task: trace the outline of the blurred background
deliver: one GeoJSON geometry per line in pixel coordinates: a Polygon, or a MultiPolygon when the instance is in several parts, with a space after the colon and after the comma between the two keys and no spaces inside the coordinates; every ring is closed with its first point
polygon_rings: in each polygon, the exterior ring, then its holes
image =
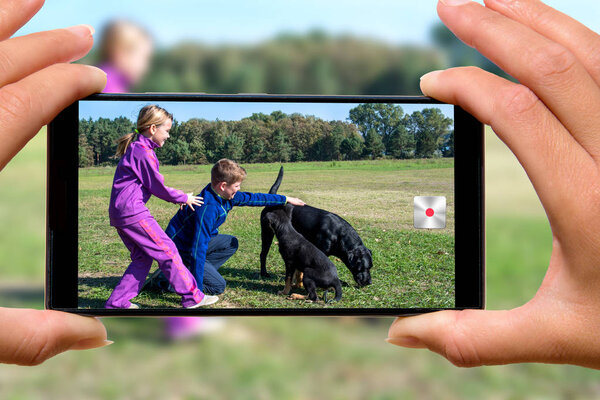
{"type": "MultiPolygon", "coordinates": [[[[74,398],[89,399],[193,398],[296,399],[323,398],[422,398],[426,399],[501,398],[583,399],[600,397],[599,372],[576,367],[528,364],[459,370],[440,357],[423,350],[400,349],[384,343],[392,319],[310,318],[229,318],[220,333],[172,343],[165,341],[161,321],[154,319],[103,319],[113,345],[103,349],[62,354],[37,367],[0,366],[0,399],[74,398]]],[[[430,70],[460,65],[476,65],[500,73],[494,65],[464,45],[438,22],[435,1],[327,1],[279,2],[270,0],[225,2],[132,0],[99,2],[55,0],[48,3],[18,35],[82,23],[94,25],[99,40],[107,23],[121,18],[140,26],[150,36],[153,47],[147,70],[130,79],[128,91],[191,91],[215,93],[251,92],[337,94],[419,94],[419,77],[430,70]]],[[[487,306],[492,310],[518,306],[531,298],[542,280],[551,251],[551,234],[543,211],[529,181],[512,154],[488,128],[486,135],[487,306]]],[[[0,306],[43,308],[45,203],[45,128],[0,174],[0,306]]],[[[600,7],[591,0],[573,2],[557,0],[547,2],[600,32],[600,7]]],[[[101,49],[97,46],[82,62],[97,65],[105,61],[101,49]]]]}

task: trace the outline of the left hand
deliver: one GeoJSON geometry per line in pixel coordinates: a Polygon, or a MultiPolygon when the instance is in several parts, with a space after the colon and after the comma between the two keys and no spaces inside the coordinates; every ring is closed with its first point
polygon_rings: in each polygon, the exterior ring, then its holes
{"type": "Polygon", "coordinates": [[[194,206],[193,208],[194,205],[199,206],[203,205],[203,198],[199,196],[194,196],[192,192],[187,194],[188,198],[185,204],[180,205],[180,209],[182,209],[184,205],[188,205],[192,210],[193,211],[195,211],[194,206]]]}
{"type": "MultiPolygon", "coordinates": [[[[93,44],[91,27],[82,26],[37,33],[8,39],[42,7],[43,0],[22,1],[4,0],[0,4],[0,95],[0,171],[23,146],[64,108],[79,99],[102,90],[106,82],[106,74],[94,67],[68,63],[82,57],[90,50],[93,44]]],[[[13,363],[23,365],[36,365],[61,352],[71,349],[86,349],[104,346],[112,342],[106,340],[106,330],[98,319],[58,311],[0,308],[0,363],[13,363]]]]}
{"type": "Polygon", "coordinates": [[[291,197],[286,197],[287,203],[297,206],[304,206],[306,203],[300,199],[299,198],[291,197]]]}

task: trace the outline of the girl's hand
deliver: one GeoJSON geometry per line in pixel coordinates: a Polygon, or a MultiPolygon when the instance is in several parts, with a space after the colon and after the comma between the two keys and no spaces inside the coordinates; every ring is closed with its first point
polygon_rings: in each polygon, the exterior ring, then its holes
{"type": "MultiPolygon", "coordinates": [[[[0,1],[0,92],[0,171],[25,144],[64,108],[76,100],[102,90],[106,82],[106,75],[99,69],[83,65],[67,64],[82,57],[91,49],[93,42],[91,27],[82,25],[70,28],[30,34],[26,36],[8,39],[42,7],[43,0],[20,1],[14,0],[0,1]]],[[[34,366],[61,352],[71,349],[85,349],[103,346],[112,342],[106,341],[106,330],[100,321],[94,318],[54,311],[0,308],[0,362],[34,366]]]]}
{"type": "Polygon", "coordinates": [[[534,298],[521,307],[511,310],[489,311],[477,310],[445,311],[397,319],[389,330],[389,342],[407,347],[426,348],[441,354],[458,366],[470,366],[524,362],[569,363],[600,369],[600,229],[600,57],[600,36],[571,18],[535,0],[485,0],[485,5],[457,0],[439,0],[438,11],[441,19],[455,34],[518,80],[520,85],[476,68],[455,68],[425,75],[420,83],[423,93],[443,101],[459,105],[483,122],[490,125],[515,154],[526,171],[544,207],[552,229],[553,249],[546,275],[534,298]]]}
{"type": "Polygon", "coordinates": [[[193,211],[195,211],[194,206],[193,208],[194,205],[199,206],[203,205],[203,198],[199,196],[194,196],[193,193],[189,193],[187,194],[188,198],[185,204],[189,206],[192,210],[193,211]]]}
{"type": "Polygon", "coordinates": [[[306,203],[303,201],[297,198],[293,197],[286,197],[287,203],[297,206],[304,206],[306,203]]]}

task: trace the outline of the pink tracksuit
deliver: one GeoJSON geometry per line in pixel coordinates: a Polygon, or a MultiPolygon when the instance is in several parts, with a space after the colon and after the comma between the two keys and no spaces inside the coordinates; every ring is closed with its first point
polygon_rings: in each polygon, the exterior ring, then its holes
{"type": "Polygon", "coordinates": [[[137,296],[150,270],[153,260],[157,260],[159,266],[173,287],[176,293],[182,296],[182,306],[187,307],[202,301],[204,295],[199,289],[193,276],[183,263],[175,245],[164,232],[150,213],[145,204],[152,195],[173,203],[185,203],[188,197],[184,192],[167,187],[164,183],[164,178],[159,172],[159,163],[154,150],[158,145],[142,135],[138,135],[138,139],[132,142],[119,162],[115,173],[111,195],[109,210],[110,224],[115,227],[122,241],[131,253],[131,263],[106,303],[105,308],[129,308],[131,299],[137,296]]]}

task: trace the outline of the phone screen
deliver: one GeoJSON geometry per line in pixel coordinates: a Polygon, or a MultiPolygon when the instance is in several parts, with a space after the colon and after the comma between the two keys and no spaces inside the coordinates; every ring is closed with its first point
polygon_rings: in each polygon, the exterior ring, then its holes
{"type": "MultiPolygon", "coordinates": [[[[94,99],[77,102],[77,116],[76,309],[84,311],[124,309],[132,302],[142,310],[183,310],[182,282],[175,277],[178,268],[184,267],[203,293],[220,297],[217,302],[200,310],[300,313],[357,311],[426,310],[459,308],[457,290],[457,257],[456,184],[459,179],[455,153],[455,106],[434,102],[366,101],[243,101],[182,101],[142,99],[94,99]],[[231,160],[245,172],[242,179],[221,186],[213,166],[222,159],[231,160]],[[173,118],[143,127],[140,110],[156,104],[173,118]],[[132,154],[116,155],[118,142],[128,134],[132,148],[144,148],[149,160],[134,160],[132,154]],[[183,205],[181,193],[203,196],[204,205],[183,205]],[[289,204],[297,199],[307,206],[289,204]]],[[[481,269],[473,267],[471,271],[458,273],[481,282],[481,269]]]]}

